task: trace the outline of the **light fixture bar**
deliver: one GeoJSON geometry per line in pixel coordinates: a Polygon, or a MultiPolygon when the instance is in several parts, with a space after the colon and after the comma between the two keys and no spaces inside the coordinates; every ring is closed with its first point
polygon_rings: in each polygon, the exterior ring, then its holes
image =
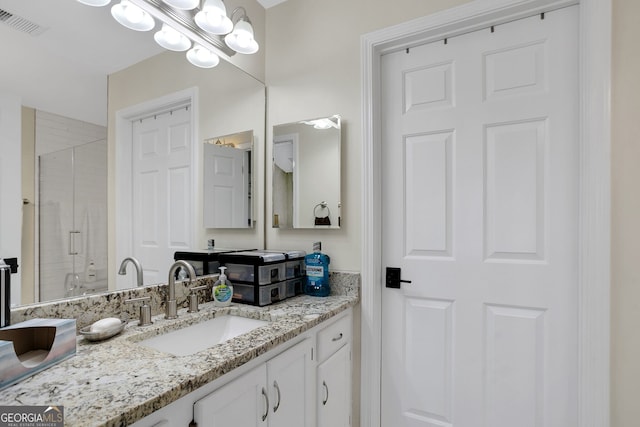
{"type": "Polygon", "coordinates": [[[189,11],[177,10],[168,6],[161,0],[128,0],[147,12],[160,22],[181,27],[181,32],[195,42],[207,48],[221,57],[227,60],[236,53],[226,45],[222,37],[207,33],[199,28],[194,22],[194,17],[197,9],[189,11]]]}

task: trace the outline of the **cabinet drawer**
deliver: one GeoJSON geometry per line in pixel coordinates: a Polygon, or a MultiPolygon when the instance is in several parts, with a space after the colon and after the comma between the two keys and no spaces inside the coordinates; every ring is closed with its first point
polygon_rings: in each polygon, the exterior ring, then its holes
{"type": "Polygon", "coordinates": [[[350,313],[318,332],[318,362],[322,362],[352,339],[352,315],[350,313]]]}

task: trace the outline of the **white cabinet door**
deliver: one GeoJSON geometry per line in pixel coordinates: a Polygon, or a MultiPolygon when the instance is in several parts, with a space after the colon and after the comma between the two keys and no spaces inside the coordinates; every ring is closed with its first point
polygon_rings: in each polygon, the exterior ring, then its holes
{"type": "Polygon", "coordinates": [[[267,362],[267,371],[270,407],[269,422],[269,427],[286,427],[293,426],[300,427],[313,427],[314,411],[314,403],[312,398],[314,367],[312,360],[312,339],[307,339],[267,362]]]}
{"type": "Polygon", "coordinates": [[[194,420],[199,427],[229,427],[236,426],[241,427],[266,426],[269,404],[266,388],[267,379],[266,366],[263,364],[194,403],[194,420]]]}
{"type": "Polygon", "coordinates": [[[194,420],[199,427],[228,427],[232,426],[245,427],[259,426],[282,427],[294,426],[298,427],[311,426],[314,418],[312,396],[313,386],[312,339],[307,339],[302,342],[194,403],[194,420]]]}
{"type": "Polygon", "coordinates": [[[325,361],[318,366],[317,373],[317,382],[316,386],[317,394],[317,403],[318,427],[345,427],[350,426],[351,404],[351,346],[349,342],[341,348],[325,361]]]}

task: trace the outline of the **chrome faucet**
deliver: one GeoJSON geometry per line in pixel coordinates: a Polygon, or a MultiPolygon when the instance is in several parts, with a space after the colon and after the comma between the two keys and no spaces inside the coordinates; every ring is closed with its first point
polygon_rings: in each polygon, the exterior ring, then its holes
{"type": "Polygon", "coordinates": [[[183,260],[177,260],[171,267],[169,271],[168,284],[168,291],[165,316],[166,319],[173,319],[177,318],[177,304],[175,294],[175,280],[176,272],[179,268],[183,268],[187,273],[190,284],[196,277],[196,273],[191,264],[183,260]]]}
{"type": "Polygon", "coordinates": [[[126,265],[130,262],[134,264],[137,274],[137,286],[139,287],[143,286],[143,271],[142,267],[140,263],[136,258],[132,257],[126,257],[122,262],[119,269],[118,274],[121,275],[126,275],[126,265]]]}

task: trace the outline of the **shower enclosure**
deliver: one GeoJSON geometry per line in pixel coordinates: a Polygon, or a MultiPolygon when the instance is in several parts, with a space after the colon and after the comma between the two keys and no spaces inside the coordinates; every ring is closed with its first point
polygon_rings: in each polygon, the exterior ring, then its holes
{"type": "Polygon", "coordinates": [[[39,255],[39,292],[41,301],[86,294],[101,291],[107,289],[107,144],[105,139],[39,156],[39,211],[38,215],[39,255]]]}

